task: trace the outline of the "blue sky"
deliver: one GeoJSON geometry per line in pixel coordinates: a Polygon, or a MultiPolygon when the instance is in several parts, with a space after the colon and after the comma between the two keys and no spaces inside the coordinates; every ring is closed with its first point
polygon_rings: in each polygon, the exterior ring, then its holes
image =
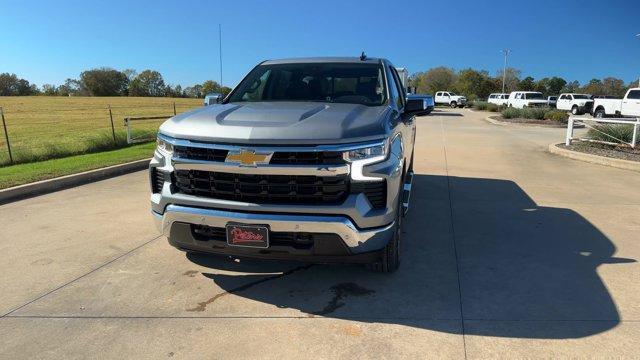
{"type": "Polygon", "coordinates": [[[168,83],[186,86],[209,79],[219,80],[218,23],[222,24],[223,40],[223,84],[233,86],[258,62],[271,58],[335,55],[357,56],[364,49],[368,55],[388,58],[397,66],[406,66],[411,73],[442,65],[457,69],[469,67],[488,70],[493,75],[502,65],[501,48],[511,48],[510,65],[535,78],[556,75],[583,83],[594,77],[616,76],[628,82],[640,77],[640,39],[634,36],[640,32],[640,0],[579,1],[545,0],[513,1],[347,1],[250,1],[62,1],[0,0],[0,72],[10,72],[37,84],[49,83],[60,84],[68,77],[77,77],[82,70],[104,66],[120,69],[131,68],[141,71],[148,68],[160,71],[168,83]]]}

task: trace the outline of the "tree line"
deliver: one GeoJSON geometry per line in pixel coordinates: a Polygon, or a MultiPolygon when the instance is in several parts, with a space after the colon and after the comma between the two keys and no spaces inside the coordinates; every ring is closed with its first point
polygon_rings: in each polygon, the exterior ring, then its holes
{"type": "MultiPolygon", "coordinates": [[[[184,88],[179,85],[166,84],[161,74],[154,70],[145,70],[139,73],[132,69],[128,69],[121,71],[104,67],[81,72],[78,79],[68,78],[62,85],[45,84],[40,88],[26,80],[9,73],[0,73],[0,96],[48,95],[53,96],[140,96],[163,97],[186,97],[201,98],[210,93],[221,93],[225,95],[231,91],[230,87],[223,86],[212,80],[184,88]]],[[[610,95],[622,97],[634,83],[625,84],[623,80],[612,77],[591,80],[585,84],[581,84],[577,81],[569,81],[557,76],[541,78],[537,80],[529,76],[522,78],[521,71],[514,68],[507,68],[504,75],[502,70],[492,76],[486,71],[469,68],[456,71],[451,68],[442,66],[413,74],[409,80],[409,85],[416,87],[417,92],[433,94],[437,91],[452,91],[464,95],[471,100],[488,98],[489,94],[502,91],[503,75],[505,80],[505,93],[517,90],[542,92],[546,96],[557,95],[564,92],[577,92],[595,95],[610,95]]]]}
{"type": "Polygon", "coordinates": [[[145,70],[139,73],[132,69],[128,69],[121,71],[105,67],[83,71],[77,79],[69,78],[61,85],[45,84],[39,87],[25,79],[19,78],[16,74],[0,73],[0,96],[23,96],[34,95],[57,96],[130,96],[153,97],[184,97],[201,98],[210,93],[221,93],[225,95],[231,91],[230,87],[223,86],[212,80],[184,88],[179,85],[166,84],[160,72],[153,70],[145,70]]]}
{"type": "Polygon", "coordinates": [[[628,89],[638,84],[634,82],[626,84],[623,80],[613,77],[608,77],[601,79],[593,79],[583,85],[576,81],[569,81],[557,76],[541,78],[537,80],[530,76],[522,78],[521,71],[513,68],[506,68],[505,72],[499,70],[495,76],[491,76],[487,71],[468,68],[457,71],[451,68],[441,66],[426,71],[413,74],[409,80],[409,85],[416,87],[416,92],[433,94],[438,91],[452,91],[465,96],[470,100],[485,99],[492,93],[502,92],[503,74],[505,81],[505,92],[518,91],[538,91],[547,96],[559,95],[561,93],[585,93],[595,95],[610,95],[622,97],[628,89]]]}

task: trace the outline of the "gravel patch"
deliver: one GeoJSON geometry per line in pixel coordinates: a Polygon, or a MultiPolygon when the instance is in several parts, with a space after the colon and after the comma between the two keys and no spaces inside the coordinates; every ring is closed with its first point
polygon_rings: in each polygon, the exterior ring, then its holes
{"type": "Polygon", "coordinates": [[[640,162],[640,149],[634,149],[623,147],[617,147],[601,144],[597,144],[575,141],[571,145],[567,146],[563,144],[555,145],[560,148],[600,156],[625,160],[640,162]]]}

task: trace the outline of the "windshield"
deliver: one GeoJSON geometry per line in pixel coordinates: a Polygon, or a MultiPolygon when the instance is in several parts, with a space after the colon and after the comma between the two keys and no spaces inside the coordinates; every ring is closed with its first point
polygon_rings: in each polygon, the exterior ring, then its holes
{"type": "Polygon", "coordinates": [[[449,95],[452,96],[456,96],[458,95],[452,92],[449,92],[449,95]]]}
{"type": "Polygon", "coordinates": [[[525,93],[526,99],[532,100],[533,99],[540,99],[544,100],[544,98],[542,94],[540,93],[525,93]]]}
{"type": "Polygon", "coordinates": [[[381,105],[386,101],[384,81],[381,65],[375,64],[308,63],[260,65],[247,75],[230,97],[228,102],[296,101],[305,101],[351,103],[372,106],[381,105]]]}
{"type": "Polygon", "coordinates": [[[582,94],[573,94],[573,98],[576,99],[590,99],[590,97],[586,95],[582,94]]]}

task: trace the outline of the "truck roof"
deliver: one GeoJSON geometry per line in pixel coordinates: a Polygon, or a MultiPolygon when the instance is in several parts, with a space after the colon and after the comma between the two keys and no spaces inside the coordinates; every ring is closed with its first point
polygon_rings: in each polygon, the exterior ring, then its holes
{"type": "Polygon", "coordinates": [[[307,57],[303,58],[290,58],[270,60],[266,60],[261,64],[267,65],[282,64],[305,63],[376,63],[374,64],[380,63],[383,59],[375,58],[370,58],[368,57],[364,60],[362,60],[358,57],[307,57]]]}

